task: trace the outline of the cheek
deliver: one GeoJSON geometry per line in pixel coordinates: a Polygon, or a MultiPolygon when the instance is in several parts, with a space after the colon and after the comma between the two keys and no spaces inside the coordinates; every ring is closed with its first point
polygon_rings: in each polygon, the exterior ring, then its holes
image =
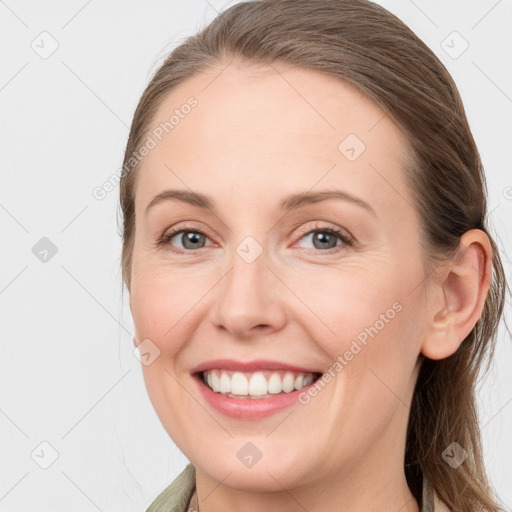
{"type": "Polygon", "coordinates": [[[167,277],[161,272],[155,272],[148,269],[144,270],[141,269],[134,273],[131,297],[132,307],[132,314],[139,342],[148,338],[159,347],[160,351],[169,355],[169,351],[175,351],[179,349],[167,340],[178,339],[177,335],[182,329],[187,320],[187,313],[193,298],[196,294],[193,287],[184,286],[180,279],[167,277]]]}
{"type": "Polygon", "coordinates": [[[381,266],[377,265],[362,267],[355,263],[346,262],[334,272],[332,267],[315,270],[316,272],[302,273],[291,286],[306,307],[307,317],[310,326],[314,326],[317,339],[329,340],[334,349],[341,349],[354,338],[359,337],[364,342],[366,329],[376,324],[379,331],[399,317],[400,302],[398,289],[381,266]]]}
{"type": "Polygon", "coordinates": [[[132,314],[138,343],[148,339],[159,349],[159,356],[150,364],[141,366],[148,395],[160,420],[174,440],[180,445],[182,434],[192,422],[188,395],[183,393],[181,387],[175,383],[181,378],[179,360],[179,354],[188,341],[188,331],[193,314],[192,306],[198,301],[198,291],[193,287],[184,286],[184,280],[166,275],[162,272],[148,266],[144,269],[140,266],[133,275],[131,299],[132,303],[132,314]]]}
{"type": "Polygon", "coordinates": [[[376,261],[362,270],[358,264],[346,264],[343,269],[335,272],[331,269],[315,272],[314,279],[296,280],[294,288],[308,309],[302,320],[303,325],[330,358],[334,374],[344,373],[343,380],[352,393],[360,394],[360,387],[372,386],[381,378],[393,388],[400,389],[409,378],[419,351],[418,320],[420,305],[414,303],[414,295],[408,295],[410,288],[404,284],[409,278],[404,271],[399,280],[393,272],[386,272],[392,265],[384,261],[376,261]]]}

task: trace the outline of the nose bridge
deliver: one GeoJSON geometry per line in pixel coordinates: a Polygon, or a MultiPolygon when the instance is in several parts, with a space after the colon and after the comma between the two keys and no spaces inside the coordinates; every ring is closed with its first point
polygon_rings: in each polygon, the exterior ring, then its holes
{"type": "Polygon", "coordinates": [[[228,269],[216,299],[215,311],[213,320],[217,325],[221,325],[233,333],[242,336],[247,336],[253,327],[266,327],[272,329],[279,329],[284,319],[284,311],[279,296],[279,285],[273,272],[266,267],[271,266],[270,250],[263,246],[265,240],[259,241],[251,235],[246,235],[238,244],[233,246],[232,250],[227,259],[228,269]]]}
{"type": "Polygon", "coordinates": [[[248,308],[252,308],[254,312],[261,311],[264,304],[269,302],[269,287],[264,285],[268,283],[270,271],[266,267],[270,264],[268,248],[264,247],[254,237],[249,235],[244,238],[239,244],[233,247],[232,253],[229,258],[230,272],[226,277],[226,281],[223,294],[230,304],[233,311],[238,310],[240,312],[248,308]]]}

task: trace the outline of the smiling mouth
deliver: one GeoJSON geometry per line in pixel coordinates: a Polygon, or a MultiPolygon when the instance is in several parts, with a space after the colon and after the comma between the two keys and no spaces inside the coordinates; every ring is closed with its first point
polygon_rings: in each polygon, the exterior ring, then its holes
{"type": "Polygon", "coordinates": [[[317,381],[323,374],[316,372],[297,372],[285,370],[265,370],[250,372],[227,370],[221,368],[197,372],[196,377],[213,392],[232,398],[245,399],[253,399],[270,398],[277,395],[288,394],[298,391],[317,381]]]}

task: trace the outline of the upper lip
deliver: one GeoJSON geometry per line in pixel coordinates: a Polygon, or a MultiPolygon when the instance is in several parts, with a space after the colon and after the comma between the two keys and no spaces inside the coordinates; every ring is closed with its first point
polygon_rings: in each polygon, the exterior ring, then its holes
{"type": "Polygon", "coordinates": [[[239,361],[231,359],[216,359],[203,362],[189,371],[192,373],[197,373],[213,369],[222,369],[245,372],[248,372],[260,370],[286,370],[299,373],[322,373],[320,370],[310,369],[273,360],[266,360],[262,359],[249,361],[239,361]]]}

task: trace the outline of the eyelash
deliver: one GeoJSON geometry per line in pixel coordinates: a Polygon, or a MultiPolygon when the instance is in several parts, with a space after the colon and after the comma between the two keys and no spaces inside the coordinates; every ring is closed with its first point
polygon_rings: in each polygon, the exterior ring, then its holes
{"type": "MultiPolygon", "coordinates": [[[[337,236],[341,240],[345,246],[351,247],[355,245],[355,240],[344,231],[336,227],[321,225],[316,225],[311,229],[301,230],[299,240],[310,234],[319,232],[326,233],[337,236]]],[[[181,254],[186,254],[190,252],[198,252],[191,250],[177,250],[171,247],[169,243],[177,234],[189,232],[197,233],[208,237],[208,235],[201,230],[192,226],[177,228],[163,234],[156,243],[157,247],[163,246],[169,244],[169,250],[174,253],[181,254]]],[[[310,249],[308,252],[328,254],[338,253],[341,246],[337,246],[328,250],[310,249]]]]}

